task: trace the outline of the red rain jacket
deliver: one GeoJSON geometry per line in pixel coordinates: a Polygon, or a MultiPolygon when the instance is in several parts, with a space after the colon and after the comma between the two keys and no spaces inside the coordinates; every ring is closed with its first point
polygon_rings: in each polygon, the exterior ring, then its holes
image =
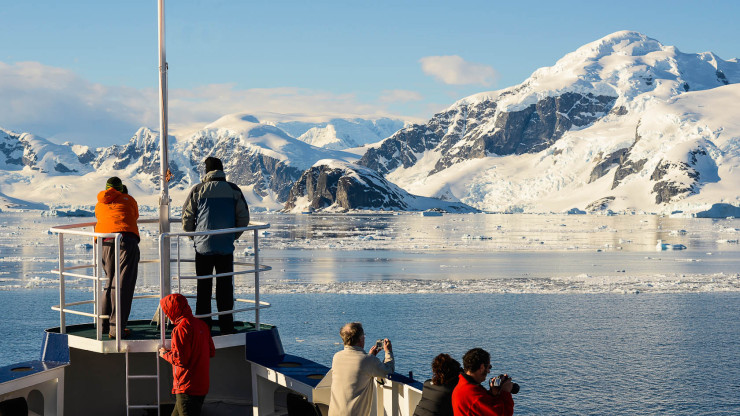
{"type": "Polygon", "coordinates": [[[513,415],[514,403],[511,393],[502,391],[497,398],[493,396],[480,385],[473,380],[472,381],[463,374],[459,374],[459,381],[452,394],[452,403],[453,411],[455,416],[509,416],[513,415]]]}
{"type": "Polygon", "coordinates": [[[172,332],[171,350],[167,351],[162,357],[173,365],[173,394],[179,394],[184,393],[189,395],[204,396],[209,392],[209,376],[210,358],[215,356],[215,348],[208,325],[203,321],[194,317],[185,297],[179,294],[171,294],[160,300],[160,305],[163,311],[176,325],[172,332]]]}
{"type": "Polygon", "coordinates": [[[129,232],[139,235],[137,224],[137,220],[139,216],[138,205],[135,199],[129,195],[120,192],[113,188],[99,192],[97,196],[98,202],[95,208],[95,214],[97,221],[95,228],[96,232],[104,233],[129,232]]]}

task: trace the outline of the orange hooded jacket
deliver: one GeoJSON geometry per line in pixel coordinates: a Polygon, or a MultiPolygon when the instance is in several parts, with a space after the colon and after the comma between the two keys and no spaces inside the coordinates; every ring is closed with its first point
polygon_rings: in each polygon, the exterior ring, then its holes
{"type": "Polygon", "coordinates": [[[139,215],[138,204],[134,198],[126,194],[120,192],[113,188],[108,189],[100,192],[97,196],[98,202],[95,208],[95,214],[97,221],[95,228],[95,232],[105,233],[126,232],[131,232],[139,236],[137,221],[139,215]]]}

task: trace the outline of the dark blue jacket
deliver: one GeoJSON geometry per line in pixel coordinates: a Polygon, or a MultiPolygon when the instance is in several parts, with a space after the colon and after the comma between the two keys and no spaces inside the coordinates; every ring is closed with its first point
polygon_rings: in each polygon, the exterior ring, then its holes
{"type": "MultiPolygon", "coordinates": [[[[183,206],[182,213],[182,222],[184,231],[203,231],[247,226],[249,222],[249,213],[247,204],[243,194],[238,186],[227,181],[224,172],[220,170],[215,170],[207,173],[202,183],[193,187],[183,206]]],[[[234,242],[242,233],[230,233],[226,234],[203,236],[194,236],[194,243],[196,252],[203,255],[220,254],[231,254],[234,250],[234,242]]]]}

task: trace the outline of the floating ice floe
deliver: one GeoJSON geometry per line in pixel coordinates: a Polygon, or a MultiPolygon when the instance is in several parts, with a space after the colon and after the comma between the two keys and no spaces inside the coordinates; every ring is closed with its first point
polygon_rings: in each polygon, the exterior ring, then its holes
{"type": "Polygon", "coordinates": [[[90,250],[93,248],[92,244],[88,243],[81,243],[75,245],[75,248],[82,250],[90,250]]]}
{"type": "Polygon", "coordinates": [[[687,231],[682,229],[680,230],[674,230],[670,231],[670,235],[686,235],[687,233],[687,231]]]}
{"type": "Polygon", "coordinates": [[[740,240],[736,239],[720,239],[715,241],[718,243],[721,244],[738,244],[740,240]]]}
{"type": "Polygon", "coordinates": [[[481,235],[477,236],[469,235],[470,234],[466,234],[461,237],[462,240],[491,240],[494,238],[481,235]]]}
{"type": "Polygon", "coordinates": [[[664,243],[663,240],[657,240],[656,250],[658,251],[675,250],[683,250],[687,248],[685,245],[681,244],[676,244],[664,243]]]}
{"type": "Polygon", "coordinates": [[[438,211],[423,211],[422,213],[421,211],[421,216],[428,217],[439,217],[443,216],[443,213],[438,211]]]}

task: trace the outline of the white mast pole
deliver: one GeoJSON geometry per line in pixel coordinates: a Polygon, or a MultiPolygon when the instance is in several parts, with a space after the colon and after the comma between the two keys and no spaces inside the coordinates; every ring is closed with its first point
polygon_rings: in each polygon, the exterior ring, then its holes
{"type": "MultiPolygon", "coordinates": [[[[160,233],[170,232],[169,218],[170,214],[169,206],[168,183],[170,178],[168,154],[168,137],[167,122],[168,118],[167,87],[167,66],[165,50],[164,0],[158,0],[159,77],[159,103],[160,125],[160,186],[161,192],[159,204],[159,223],[160,233]]],[[[170,244],[168,239],[165,240],[164,249],[160,255],[160,279],[162,296],[169,294],[171,290],[170,285],[170,244]]]]}

